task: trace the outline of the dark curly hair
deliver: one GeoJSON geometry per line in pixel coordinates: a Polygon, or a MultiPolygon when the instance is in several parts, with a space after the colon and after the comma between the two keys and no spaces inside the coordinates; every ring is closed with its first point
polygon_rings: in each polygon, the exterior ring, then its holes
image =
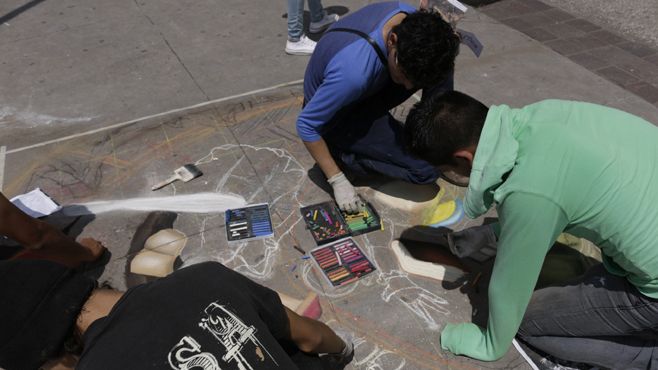
{"type": "Polygon", "coordinates": [[[478,143],[480,135],[488,113],[488,109],[484,104],[469,96],[457,91],[450,91],[442,94],[435,94],[416,104],[407,116],[404,128],[404,141],[407,148],[414,155],[436,166],[454,164],[453,152],[478,143]]]}
{"type": "Polygon", "coordinates": [[[454,62],[459,50],[460,39],[455,33],[452,27],[437,13],[424,11],[419,11],[407,15],[400,23],[392,28],[392,32],[396,34],[398,39],[397,43],[398,61],[400,67],[405,75],[416,87],[421,88],[434,86],[443,81],[454,68],[454,62]]]}

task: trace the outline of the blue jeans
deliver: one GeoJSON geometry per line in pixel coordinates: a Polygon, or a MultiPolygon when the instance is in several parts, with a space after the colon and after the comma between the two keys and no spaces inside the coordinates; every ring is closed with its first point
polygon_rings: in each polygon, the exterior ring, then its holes
{"type": "MultiPolygon", "coordinates": [[[[288,0],[288,10],[287,14],[288,32],[288,41],[298,41],[303,33],[303,24],[304,0],[288,0]]],[[[324,11],[320,0],[307,0],[308,2],[312,22],[319,22],[324,16],[324,11]]]]}
{"type": "Polygon", "coordinates": [[[625,278],[610,274],[602,265],[597,265],[575,281],[562,286],[554,286],[541,289],[534,292],[518,333],[520,339],[535,348],[563,360],[573,361],[613,369],[658,369],[658,299],[653,299],[643,295],[631,284],[625,278]]]}
{"type": "MultiPolygon", "coordinates": [[[[435,182],[440,174],[438,170],[428,162],[414,156],[407,151],[404,144],[404,130],[403,123],[394,118],[389,111],[401,104],[414,93],[399,85],[391,83],[375,94],[357,101],[339,110],[331,121],[323,129],[323,137],[328,146],[333,158],[341,161],[344,169],[351,171],[355,175],[364,176],[372,172],[417,184],[427,184],[435,182]]],[[[451,75],[434,89],[438,91],[449,91],[453,89],[453,77],[451,75]]]]}

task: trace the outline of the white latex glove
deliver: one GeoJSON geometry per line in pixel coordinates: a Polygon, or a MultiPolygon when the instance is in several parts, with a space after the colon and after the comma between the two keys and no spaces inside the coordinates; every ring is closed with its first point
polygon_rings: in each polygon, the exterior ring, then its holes
{"type": "Polygon", "coordinates": [[[349,213],[356,213],[364,206],[362,201],[356,192],[356,190],[342,172],[338,173],[327,180],[330,185],[331,183],[333,190],[335,199],[340,209],[349,213]]]}

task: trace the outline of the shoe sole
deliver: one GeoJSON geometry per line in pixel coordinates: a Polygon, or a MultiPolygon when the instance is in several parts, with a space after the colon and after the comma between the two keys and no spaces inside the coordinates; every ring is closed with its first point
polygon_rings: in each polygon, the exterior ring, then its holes
{"type": "Polygon", "coordinates": [[[451,184],[456,186],[465,188],[468,187],[469,183],[469,178],[465,178],[464,180],[455,179],[445,175],[442,173],[440,176],[440,178],[451,184]]]}
{"type": "Polygon", "coordinates": [[[332,23],[326,25],[320,28],[316,29],[310,28],[309,26],[309,32],[312,33],[320,33],[326,30],[330,26],[336,22],[332,22],[332,23]]]}
{"type": "Polygon", "coordinates": [[[294,51],[290,51],[286,49],[286,51],[285,49],[286,54],[291,55],[310,55],[313,53],[311,52],[304,52],[294,51]]]}

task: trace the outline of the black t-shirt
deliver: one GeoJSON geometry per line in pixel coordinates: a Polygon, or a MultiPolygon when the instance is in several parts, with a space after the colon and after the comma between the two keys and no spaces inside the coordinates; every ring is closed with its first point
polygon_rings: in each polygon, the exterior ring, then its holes
{"type": "Polygon", "coordinates": [[[283,305],[275,292],[258,284],[218,263],[209,262],[182,269],[165,278],[130,289],[114,307],[108,316],[93,323],[83,337],[84,349],[77,369],[238,369],[297,369],[278,341],[287,341],[289,324],[283,305]]]}

